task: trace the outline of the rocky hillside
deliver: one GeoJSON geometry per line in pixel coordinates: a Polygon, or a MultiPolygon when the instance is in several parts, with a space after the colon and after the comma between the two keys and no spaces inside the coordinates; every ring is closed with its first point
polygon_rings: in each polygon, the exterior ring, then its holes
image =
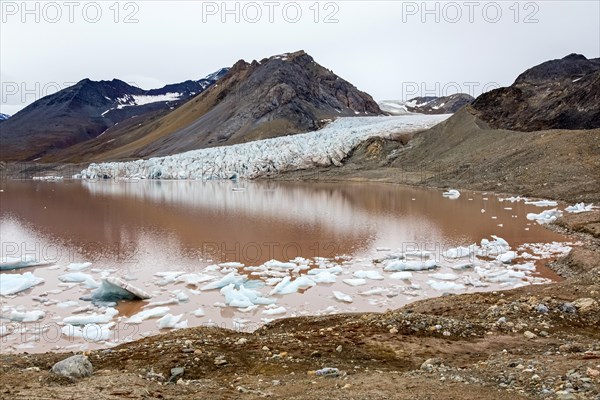
{"type": "Polygon", "coordinates": [[[511,86],[494,90],[479,96],[473,104],[479,118],[488,123],[492,128],[522,131],[536,131],[546,129],[587,129],[600,128],[600,58],[588,59],[584,55],[572,54],[562,59],[547,61],[522,73],[511,86]]]}
{"type": "Polygon", "coordinates": [[[317,63],[304,50],[249,62],[239,60],[220,81],[209,89],[175,110],[144,120],[133,119],[108,131],[100,138],[87,142],[56,155],[53,160],[88,161],[122,160],[174,154],[196,149],[247,142],[255,140],[300,133],[316,130],[335,118],[343,116],[378,115],[383,113],[371,97],[317,63]]]}
{"type": "Polygon", "coordinates": [[[30,160],[42,157],[49,152],[67,147],[99,136],[109,128],[129,118],[174,107],[193,96],[202,92],[227,72],[227,69],[222,69],[198,81],[189,80],[181,83],[168,85],[160,89],[144,90],[117,79],[97,82],[85,79],[72,86],[38,100],[4,122],[0,131],[2,146],[0,153],[0,160],[30,160]]]}
{"type": "Polygon", "coordinates": [[[419,97],[413,98],[405,102],[399,101],[384,101],[380,103],[380,107],[387,113],[391,115],[405,115],[410,113],[433,114],[453,114],[464,106],[471,103],[474,99],[472,96],[464,93],[453,94],[453,95],[438,97],[431,96],[425,97],[419,97]]]}

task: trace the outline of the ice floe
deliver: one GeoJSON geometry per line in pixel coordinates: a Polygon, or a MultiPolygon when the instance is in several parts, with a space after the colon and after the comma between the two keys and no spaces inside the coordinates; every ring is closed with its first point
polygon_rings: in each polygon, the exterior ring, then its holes
{"type": "Polygon", "coordinates": [[[174,329],[180,329],[187,328],[188,324],[188,320],[181,321],[183,314],[177,315],[175,316],[171,314],[166,314],[161,318],[157,321],[158,329],[165,329],[169,328],[174,329]]]}
{"type": "Polygon", "coordinates": [[[76,325],[99,324],[105,324],[111,322],[112,318],[118,315],[118,310],[109,307],[102,313],[85,314],[69,316],[64,318],[63,321],[65,324],[76,325]]]}
{"type": "Polygon", "coordinates": [[[143,290],[134,286],[119,278],[115,277],[108,277],[103,279],[101,285],[91,295],[93,301],[101,301],[108,302],[121,300],[146,299],[152,298],[151,295],[143,290]]]}
{"type": "Polygon", "coordinates": [[[598,208],[600,207],[596,207],[591,203],[586,205],[586,204],[582,202],[571,206],[566,207],[565,210],[566,211],[570,213],[577,213],[588,212],[593,211],[594,208],[598,208]]]}
{"type": "Polygon", "coordinates": [[[126,323],[133,324],[140,324],[144,321],[151,318],[159,318],[164,316],[169,313],[170,309],[169,307],[157,307],[153,308],[146,309],[135,314],[126,320],[126,323]]]}
{"type": "Polygon", "coordinates": [[[300,276],[295,279],[291,281],[291,277],[287,277],[283,278],[281,282],[277,284],[274,288],[270,293],[270,295],[284,295],[288,294],[295,293],[301,290],[307,289],[316,285],[316,284],[312,279],[307,276],[300,276]]]}
{"type": "Polygon", "coordinates": [[[349,295],[339,291],[333,291],[334,298],[342,302],[352,303],[353,302],[353,298],[349,295]]]}
{"type": "Polygon", "coordinates": [[[30,272],[27,272],[22,274],[0,274],[0,295],[5,296],[13,295],[20,292],[28,289],[32,287],[40,284],[45,281],[41,278],[37,277],[30,272]]]}
{"type": "Polygon", "coordinates": [[[534,213],[528,213],[526,217],[528,220],[532,220],[536,221],[541,224],[551,223],[555,221],[562,216],[562,211],[555,209],[546,210],[538,214],[534,213]]]}
{"type": "Polygon", "coordinates": [[[445,197],[451,199],[457,199],[460,197],[460,193],[459,191],[454,189],[450,189],[442,194],[444,198],[445,197]]]}
{"type": "Polygon", "coordinates": [[[40,261],[34,257],[29,255],[25,255],[22,257],[15,257],[5,256],[0,259],[0,271],[5,270],[12,270],[40,266],[50,265],[52,262],[40,261]]]}

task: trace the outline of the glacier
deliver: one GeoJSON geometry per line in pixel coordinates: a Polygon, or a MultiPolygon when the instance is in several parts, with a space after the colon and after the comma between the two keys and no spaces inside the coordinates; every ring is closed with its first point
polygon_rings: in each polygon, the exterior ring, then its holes
{"type": "Polygon", "coordinates": [[[251,179],[283,172],[335,165],[340,166],[344,158],[358,145],[370,137],[390,137],[399,133],[410,133],[431,127],[448,118],[449,115],[417,115],[396,117],[348,117],[340,118],[321,130],[227,146],[195,150],[169,156],[124,162],[93,163],[73,177],[87,179],[112,178],[157,179],[228,179],[234,177],[251,179]]]}

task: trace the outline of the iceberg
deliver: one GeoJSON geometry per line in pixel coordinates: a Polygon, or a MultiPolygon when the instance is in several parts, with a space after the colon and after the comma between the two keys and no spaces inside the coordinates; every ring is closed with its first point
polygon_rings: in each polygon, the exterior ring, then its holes
{"type": "Polygon", "coordinates": [[[343,302],[352,303],[353,301],[352,297],[351,296],[339,291],[333,291],[333,294],[336,300],[343,302]]]}
{"type": "Polygon", "coordinates": [[[170,311],[169,307],[157,307],[153,308],[147,309],[137,313],[126,320],[126,323],[133,324],[140,324],[144,321],[151,318],[159,318],[165,316],[170,311]]]}
{"type": "Polygon", "coordinates": [[[26,255],[20,258],[5,256],[0,259],[0,271],[5,270],[12,270],[25,268],[39,266],[43,266],[52,264],[51,262],[39,261],[34,257],[29,255],[26,255]]]}
{"type": "Polygon", "coordinates": [[[72,263],[68,265],[66,269],[70,271],[80,271],[86,269],[92,265],[92,263],[90,262],[85,262],[81,263],[72,263]]]}
{"type": "Polygon", "coordinates": [[[249,279],[245,276],[240,275],[235,272],[231,272],[218,280],[205,285],[200,289],[204,291],[216,289],[220,289],[231,284],[232,284],[236,287],[239,287],[249,279]]]}
{"type": "Polygon", "coordinates": [[[525,204],[532,205],[540,207],[554,207],[558,205],[559,204],[555,201],[549,200],[541,200],[537,201],[525,201],[525,204]]]}
{"type": "Polygon", "coordinates": [[[417,271],[433,269],[437,268],[437,264],[435,260],[428,260],[424,262],[420,261],[404,261],[400,260],[389,263],[384,269],[386,271],[417,271]]]}
{"type": "Polygon", "coordinates": [[[532,220],[536,221],[540,224],[544,224],[551,223],[555,221],[562,216],[562,212],[556,209],[552,209],[550,210],[546,210],[538,214],[532,213],[528,213],[526,217],[528,220],[532,220]]]}
{"type": "Polygon", "coordinates": [[[460,193],[459,191],[454,189],[450,189],[442,194],[444,198],[445,197],[451,199],[457,199],[460,197],[460,193]]]}
{"type": "Polygon", "coordinates": [[[318,274],[312,276],[312,280],[316,283],[335,283],[337,280],[337,276],[334,274],[327,271],[325,271],[318,274]]]}
{"type": "Polygon", "coordinates": [[[452,290],[461,290],[465,288],[465,286],[461,284],[459,284],[452,282],[444,281],[428,280],[427,283],[435,290],[441,291],[452,290]]]}
{"type": "Polygon", "coordinates": [[[458,258],[468,257],[475,252],[476,248],[476,244],[472,244],[471,246],[465,247],[460,246],[455,248],[451,248],[442,253],[445,258],[455,259],[458,258]]]}
{"type": "Polygon", "coordinates": [[[0,274],[0,296],[6,296],[13,295],[17,293],[28,289],[45,281],[41,278],[37,277],[30,272],[27,272],[22,274],[0,274]]]}
{"type": "Polygon", "coordinates": [[[571,206],[566,207],[565,210],[566,211],[570,213],[577,213],[588,212],[593,211],[594,208],[598,208],[599,207],[594,207],[592,203],[591,203],[587,205],[585,203],[581,202],[571,206]]]}
{"type": "Polygon", "coordinates": [[[65,324],[76,325],[99,324],[105,324],[111,322],[112,318],[118,315],[118,310],[113,308],[109,307],[101,314],[96,313],[83,315],[75,315],[64,318],[63,321],[65,324]]]}
{"type": "Polygon", "coordinates": [[[108,277],[103,279],[100,287],[93,292],[91,297],[92,301],[111,302],[115,302],[121,300],[139,300],[150,299],[152,296],[145,291],[134,286],[117,277],[108,277]]]}
{"type": "Polygon", "coordinates": [[[436,274],[429,275],[431,276],[431,278],[443,281],[453,281],[458,279],[459,277],[458,275],[451,273],[436,273],[436,274]]]}
{"type": "Polygon", "coordinates": [[[344,279],[343,282],[348,285],[351,286],[361,286],[366,284],[367,283],[365,279],[360,279],[356,278],[358,279],[344,279]]]}
{"type": "Polygon", "coordinates": [[[235,289],[235,284],[230,284],[224,287],[219,292],[225,296],[225,302],[228,306],[240,308],[247,308],[256,305],[266,305],[275,303],[275,299],[264,298],[260,292],[250,289],[245,288],[242,284],[239,289],[235,289]]]}
{"type": "Polygon", "coordinates": [[[263,310],[262,313],[262,314],[269,315],[277,315],[284,314],[288,311],[283,307],[279,307],[275,308],[272,308],[263,310]]]}
{"type": "Polygon", "coordinates": [[[43,310],[21,311],[17,310],[13,310],[7,315],[3,314],[2,317],[7,318],[12,321],[19,322],[34,322],[40,320],[44,318],[46,314],[43,310]]]}
{"type": "Polygon", "coordinates": [[[304,290],[316,285],[316,283],[310,278],[306,276],[301,276],[292,281],[290,276],[283,278],[281,282],[277,284],[271,292],[270,295],[284,295],[298,292],[300,290],[304,290]]]}
{"type": "Polygon", "coordinates": [[[403,271],[401,272],[396,272],[392,274],[391,274],[390,278],[392,279],[401,280],[407,280],[412,278],[412,273],[407,271],[403,271]]]}
{"type": "Polygon", "coordinates": [[[360,270],[353,273],[353,276],[357,278],[363,279],[378,280],[383,280],[384,278],[378,271],[374,270],[360,270]]]}
{"type": "Polygon", "coordinates": [[[90,275],[85,273],[79,272],[74,272],[61,275],[57,278],[62,282],[69,283],[84,283],[86,287],[91,288],[97,288],[101,285],[90,275]]]}
{"type": "Polygon", "coordinates": [[[171,314],[167,314],[160,318],[157,322],[158,328],[161,329],[171,328],[172,329],[180,329],[187,328],[188,324],[188,320],[180,321],[184,314],[182,314],[175,316],[171,314]]]}
{"type": "Polygon", "coordinates": [[[116,324],[113,322],[105,324],[99,324],[93,323],[87,324],[82,327],[68,324],[62,327],[61,331],[63,335],[72,338],[81,338],[87,341],[100,342],[109,340],[112,335],[111,328],[116,324]]]}

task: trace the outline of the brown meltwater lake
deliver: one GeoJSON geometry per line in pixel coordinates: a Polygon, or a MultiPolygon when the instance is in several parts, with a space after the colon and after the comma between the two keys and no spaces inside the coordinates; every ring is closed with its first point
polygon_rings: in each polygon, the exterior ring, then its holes
{"type": "MultiPolygon", "coordinates": [[[[525,218],[528,213],[548,209],[518,202],[500,201],[497,196],[463,191],[457,200],[443,197],[441,191],[371,183],[207,182],[195,181],[52,181],[2,181],[0,197],[2,257],[30,258],[50,265],[3,271],[0,281],[9,275],[30,273],[45,281],[19,293],[0,295],[2,352],[102,347],[160,332],[156,321],[164,314],[180,316],[179,322],[187,321],[187,326],[213,325],[251,330],[274,318],[339,312],[380,311],[399,307],[414,300],[451,293],[501,289],[558,279],[532,249],[520,248],[523,244],[568,242],[567,238],[525,218]],[[104,314],[106,304],[94,305],[85,299],[106,276],[118,276],[153,295],[149,301],[119,301],[115,315],[94,325],[85,325],[85,321],[65,323],[66,317],[104,314]],[[461,258],[447,257],[447,250],[492,239],[491,234],[503,238],[519,256],[510,263],[494,262],[496,255],[471,254],[461,258]],[[423,257],[414,257],[414,251],[428,251],[427,259],[436,261],[437,268],[407,272],[410,277],[396,275],[400,252],[410,264],[424,262],[423,257]],[[273,304],[255,303],[244,307],[249,299],[237,291],[244,276],[251,279],[243,284],[273,304]],[[201,287],[229,277],[237,279],[231,295],[201,287]],[[127,319],[140,311],[162,307],[153,317],[135,322],[127,319]],[[310,281],[296,290],[283,287],[282,280],[293,282],[300,276],[310,281]],[[67,270],[70,263],[92,262],[88,268],[67,270]],[[325,276],[308,272],[319,267],[329,271],[325,276]],[[31,311],[43,311],[32,318],[31,311]]],[[[541,255],[550,258],[566,250],[555,244],[555,253],[541,255]]]]}

